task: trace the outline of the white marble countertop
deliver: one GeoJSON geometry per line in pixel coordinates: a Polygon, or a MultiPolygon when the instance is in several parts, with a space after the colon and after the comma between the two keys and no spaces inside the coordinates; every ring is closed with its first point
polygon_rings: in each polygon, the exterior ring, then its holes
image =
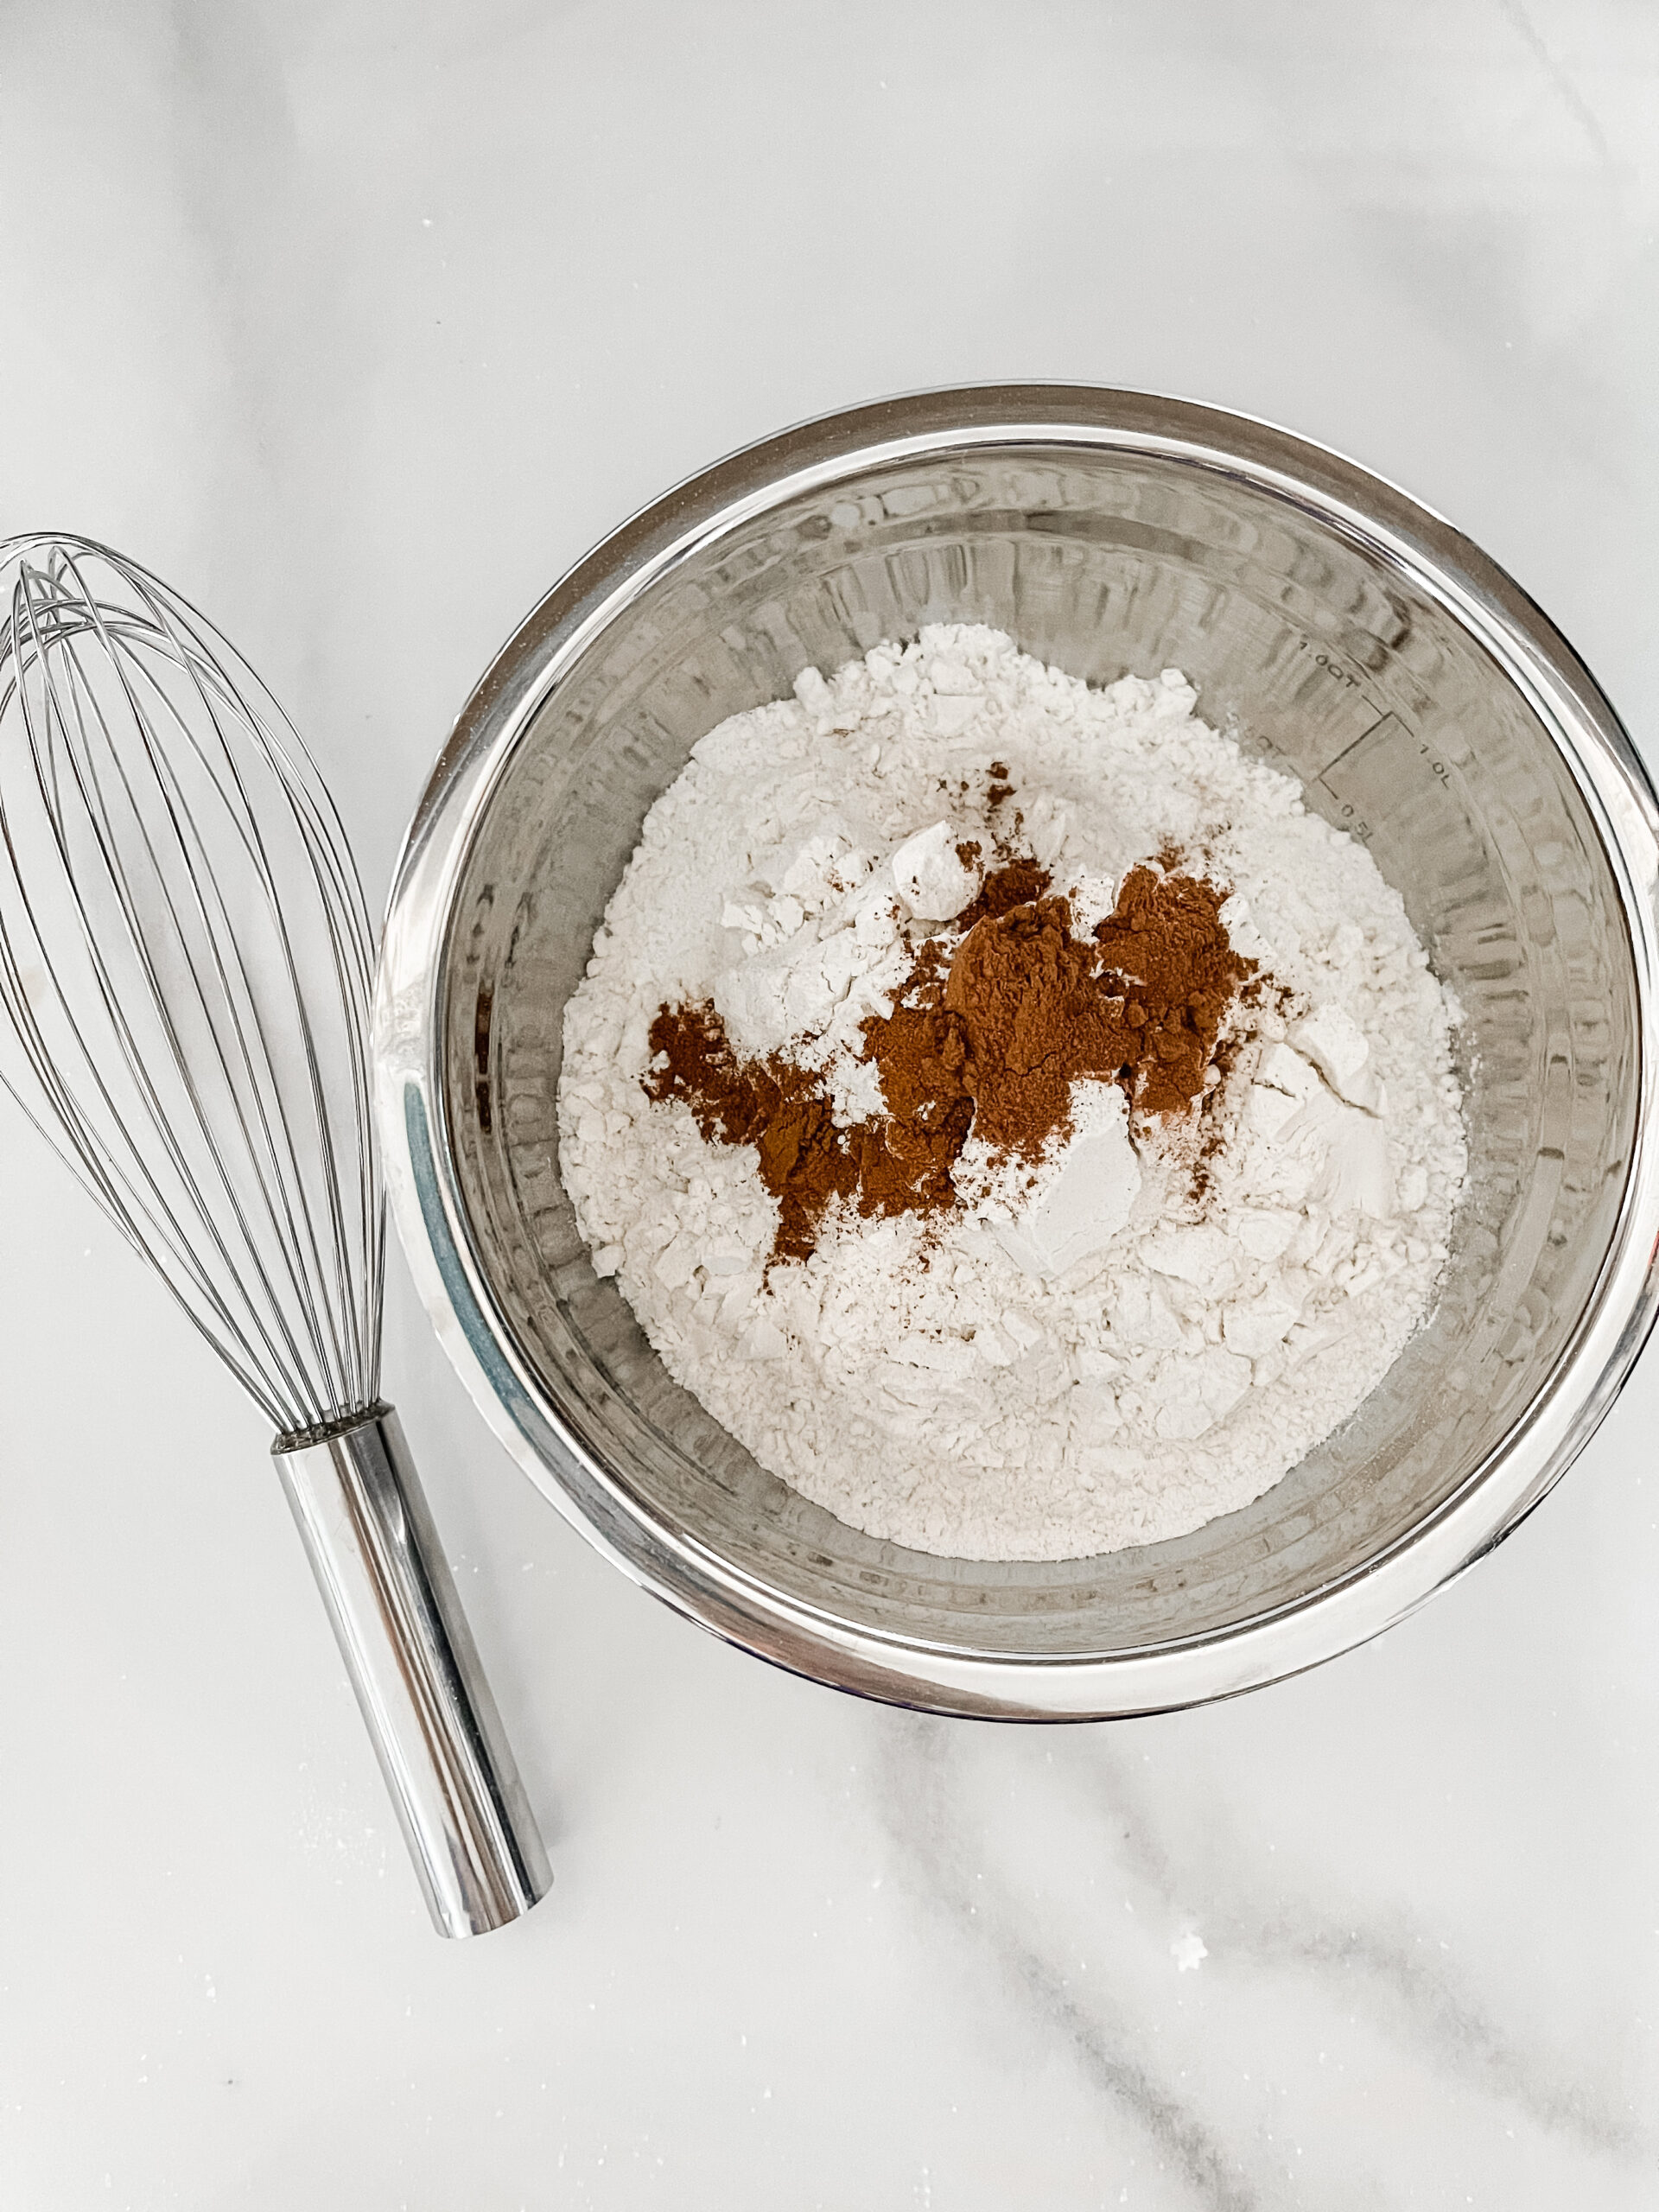
{"type": "MultiPolygon", "coordinates": [[[[557,1886],[526,1923],[464,1946],[431,1937],[253,1415],[13,1116],[0,1121],[0,1770],[6,1777],[0,1986],[0,2198],[11,2212],[291,2211],[982,2207],[1646,2209],[1659,2201],[1658,1356],[1651,1357],[1559,1493],[1478,1573],[1376,1644],[1291,1685],[1184,1717],[1055,1732],[943,1722],[864,1706],[772,1673],[652,1605],[569,1534],[484,1432],[395,1267],[387,1366],[554,1853],[557,1886]]],[[[1262,414],[1344,448],[1456,519],[1536,593],[1651,749],[1659,746],[1659,16],[1637,0],[1419,0],[1370,11],[1272,0],[784,0],[67,1],[0,14],[0,531],[49,524],[107,537],[204,601],[290,705],[334,785],[378,901],[405,819],[452,715],[500,637],[571,559],[639,503],[727,448],[822,409],[927,383],[1045,375],[1160,388],[1262,414]]]]}

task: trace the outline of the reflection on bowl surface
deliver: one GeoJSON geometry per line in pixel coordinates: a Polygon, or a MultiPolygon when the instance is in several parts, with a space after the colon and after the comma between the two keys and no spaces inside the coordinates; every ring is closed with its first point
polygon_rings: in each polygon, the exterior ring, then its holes
{"type": "Polygon", "coordinates": [[[1643,1129],[1652,1098],[1653,798],[1608,706],[1562,641],[1512,584],[1454,531],[1344,461],[1239,418],[1132,394],[1042,387],[930,394],[809,425],[723,463],[631,523],[556,588],[505,650],[464,715],[411,830],[389,923],[376,1036],[398,1220],[445,1339],[488,1414],[547,1492],[634,1576],[721,1633],[822,1680],[944,1710],[1058,1716],[1141,1710],[1224,1694],[1327,1657],[1395,1618],[1515,1522],[1589,1435],[1646,1334],[1658,1206],[1643,1129]],[[766,1473],[664,1370],[613,1282],[594,1277],[556,1168],[562,1014],[648,810],[708,728],[878,642],[952,620],[983,621],[1090,683],[1179,666],[1198,684],[1204,716],[1303,781],[1310,805],[1367,842],[1461,1007],[1471,1173],[1438,1311],[1351,1421],[1254,1504],[1176,1541],[1078,1562],[983,1565],[907,1552],[853,1531],[766,1473]]]}

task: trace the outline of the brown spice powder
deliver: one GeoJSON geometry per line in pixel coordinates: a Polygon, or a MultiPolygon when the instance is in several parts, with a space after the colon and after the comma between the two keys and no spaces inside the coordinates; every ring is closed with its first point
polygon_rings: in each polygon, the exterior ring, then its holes
{"type": "Polygon", "coordinates": [[[1141,867],[1131,871],[1121,889],[1115,912],[1097,925],[1095,933],[1103,969],[1116,972],[1109,988],[1122,989],[1129,1019],[1141,1041],[1134,1059],[1134,1103],[1141,1111],[1162,1116],[1181,1110],[1202,1093],[1221,1025],[1241,987],[1255,971],[1256,963],[1234,952],[1219,912],[1228,893],[1205,879],[1141,867]]]}
{"type": "Polygon", "coordinates": [[[1202,878],[1141,867],[1127,877],[1114,913],[1097,927],[1094,943],[1072,937],[1067,901],[1046,896],[1050,877],[1033,861],[1013,861],[988,874],[979,897],[960,919],[954,952],[937,938],[925,945],[890,1016],[866,1020],[864,1052],[878,1066],[887,1116],[844,1129],[835,1127],[821,1076],[775,1054],[758,1062],[738,1059],[711,1005],[662,1008],[649,1033],[655,1065],[644,1086],[653,1099],[681,1098],[691,1107],[705,1140],[755,1144],[762,1181],[780,1208],[772,1260],[807,1256],[832,1199],[844,1196],[866,1217],[943,1212],[957,1203],[950,1173],[971,1128],[996,1151],[1034,1160],[1052,1136],[1071,1126],[1071,1084],[1082,1076],[1122,1082],[1137,1111],[1161,1117],[1185,1111],[1203,1094],[1222,1022],[1255,964],[1234,953],[1218,915],[1226,893],[1202,878]]]}
{"type": "Polygon", "coordinates": [[[977,896],[957,918],[953,927],[965,934],[982,920],[997,918],[1017,907],[1043,896],[1050,889],[1051,874],[1033,860],[1014,858],[987,872],[977,896]]]}
{"type": "Polygon", "coordinates": [[[1094,945],[1071,937],[1070,906],[1063,898],[1044,898],[980,923],[961,944],[951,963],[944,1003],[964,1021],[970,1056],[963,1079],[975,1101],[974,1132],[997,1153],[1034,1160],[1051,1135],[1071,1123],[1071,1084],[1083,1075],[1120,1080],[1136,1058],[1137,1032],[1128,1020],[1126,1001],[1107,997],[1097,982],[1098,957],[1094,945]]]}
{"type": "Polygon", "coordinates": [[[682,1099],[691,1107],[705,1141],[755,1144],[762,1181],[780,1208],[772,1259],[804,1258],[814,1248],[819,1224],[832,1197],[854,1194],[860,1180],[845,1132],[836,1129],[817,1076],[774,1054],[761,1061],[740,1060],[732,1051],[720,1017],[710,1003],[662,1008],[648,1032],[653,1058],[664,1064],[648,1073],[644,1086],[652,1100],[682,1099]]]}

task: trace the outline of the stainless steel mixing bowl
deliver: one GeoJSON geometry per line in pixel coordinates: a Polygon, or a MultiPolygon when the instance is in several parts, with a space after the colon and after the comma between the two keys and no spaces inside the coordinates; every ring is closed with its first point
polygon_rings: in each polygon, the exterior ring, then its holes
{"type": "Polygon", "coordinates": [[[1151,1711],[1230,1694],[1321,1661],[1396,1620],[1508,1532],[1557,1478],[1605,1414],[1653,1320],[1659,1190],[1652,1139],[1657,814],[1652,789],[1605,699],[1565,641],[1515,584],[1452,527],[1353,465],[1272,428],[1198,406],[1107,389],[1041,386],[937,391],[830,416],[744,451],[667,495],[601,545],[549,594],[500,653],[464,710],[413,822],[389,912],[376,1022],[381,1110],[399,1229],[445,1344],[489,1420],[548,1497],[628,1574],[686,1614],[753,1651],[830,1684],[953,1713],[1058,1719],[1151,1711]],[[983,1565],[912,1553],[851,1530],[766,1473],[664,1371],[613,1282],[595,1278],[556,1172],[562,1011],[649,808],[708,728],[876,643],[947,618],[983,621],[1090,683],[1179,665],[1200,686],[1202,711],[1304,780],[1311,804],[1368,843],[1464,1008],[1471,1185],[1437,1313],[1353,1419],[1255,1503],[1179,1540],[1071,1563],[983,1565]]]}

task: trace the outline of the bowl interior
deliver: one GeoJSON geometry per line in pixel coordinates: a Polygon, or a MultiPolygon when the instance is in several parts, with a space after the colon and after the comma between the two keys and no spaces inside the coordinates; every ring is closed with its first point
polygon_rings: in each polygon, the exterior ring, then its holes
{"type": "Polygon", "coordinates": [[[619,606],[545,694],[490,802],[461,875],[442,994],[444,1104],[468,1232],[522,1359],[567,1427],[611,1473],[629,1510],[683,1556],[702,1549],[770,1589],[872,1631],[963,1651],[1062,1657],[1139,1650],[1206,1636],[1309,1599],[1384,1555],[1478,1471],[1530,1402],[1569,1338],[1610,1247],[1631,1140],[1637,1004],[1629,938],[1603,845],[1561,751],[1509,676],[1407,566],[1278,487],[1186,457],[1072,446],[1059,439],[849,462],[839,479],[737,515],[619,606]],[[1467,1016],[1460,1041],[1472,1159],[1453,1260],[1435,1314],[1353,1419],[1254,1504],[1179,1540],[1082,1561],[985,1565],[921,1554],[861,1535],[766,1473],[662,1369],[613,1281],[595,1279],[557,1174],[556,1103],[563,1008],[648,810],[701,735],[728,715],[784,694],[804,664],[825,667],[937,620],[982,620],[1091,683],[1179,665],[1200,688],[1200,712],[1302,780],[1311,805],[1367,842],[1467,1016]]]}

